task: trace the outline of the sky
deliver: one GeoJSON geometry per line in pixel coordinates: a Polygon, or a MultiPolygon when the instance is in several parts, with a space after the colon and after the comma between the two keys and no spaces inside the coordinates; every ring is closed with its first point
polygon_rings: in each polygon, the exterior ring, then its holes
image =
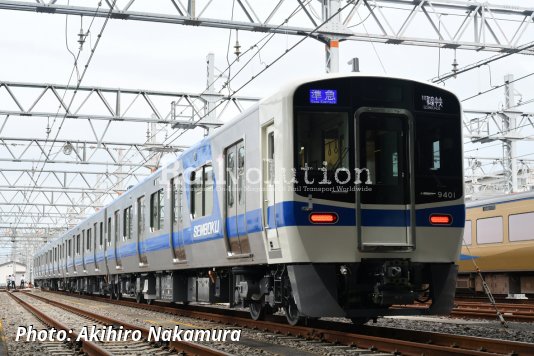
{"type": "MultiPolygon", "coordinates": [[[[133,21],[109,20],[83,81],[83,85],[200,93],[206,86],[206,55],[214,52],[216,67],[222,71],[235,58],[233,46],[236,40],[236,32],[230,30],[133,21]]],[[[80,16],[7,11],[3,10],[0,15],[0,81],[67,84],[73,65],[73,58],[69,51],[77,53],[80,16]]],[[[340,72],[349,72],[351,68],[347,63],[352,57],[359,57],[361,73],[399,76],[423,81],[450,71],[455,56],[460,68],[495,54],[490,52],[458,51],[433,48],[351,41],[345,41],[340,43],[340,72]]],[[[298,78],[321,75],[325,72],[325,53],[323,44],[313,39],[308,38],[242,90],[239,95],[264,97],[274,92],[285,83],[298,78]]],[[[444,86],[462,99],[502,83],[505,75],[511,72],[516,78],[534,71],[534,57],[527,55],[513,55],[486,66],[468,72],[446,82],[444,86]]],[[[288,35],[277,35],[243,71],[231,85],[235,89],[258,73],[265,63],[269,63],[302,38],[288,35]]],[[[34,123],[33,119],[21,118],[16,122],[9,123],[2,135],[31,137],[42,135],[47,122],[34,123]]],[[[504,104],[504,88],[463,103],[465,109],[500,110],[504,104]]],[[[109,138],[124,139],[126,133],[132,140],[143,141],[146,137],[146,128],[122,123],[113,127],[109,138]]],[[[91,34],[84,45],[80,63],[85,63],[89,55],[89,49],[95,42],[104,20],[96,19],[91,28],[91,34]]],[[[480,145],[466,144],[466,155],[477,154],[485,157],[502,156],[501,146],[480,149],[480,145]]],[[[534,98],[534,77],[515,83],[516,90],[524,101],[534,98]]],[[[264,34],[239,31],[239,41],[243,51],[254,45],[264,34]]],[[[71,124],[64,127],[60,137],[87,137],[88,129],[71,124]]],[[[518,142],[518,155],[534,154],[534,146],[531,141],[518,142]]],[[[418,36],[430,29],[416,20],[406,35],[418,36]]],[[[217,11],[230,12],[232,1],[219,2],[206,16],[214,16],[217,11]]],[[[150,1],[150,11],[165,12],[168,1],[150,1]]],[[[359,31],[373,30],[375,25],[362,11],[361,18],[367,28],[358,27],[359,31]]],[[[188,146],[202,136],[198,132],[184,137],[181,143],[188,146]]],[[[531,27],[523,36],[521,43],[534,41],[534,33],[531,27]]],[[[518,24],[511,22],[503,30],[508,33],[518,24]]],[[[534,105],[521,106],[521,110],[534,112],[534,105]]],[[[90,20],[84,17],[82,27],[87,30],[90,20]]],[[[502,2],[524,6],[526,1],[502,2]]],[[[242,19],[244,15],[235,10],[235,18],[242,19]]],[[[391,17],[390,21],[394,25],[402,19],[391,17]]],[[[282,11],[277,21],[281,21],[287,13],[282,11]]],[[[237,66],[244,64],[243,58],[237,66]]],[[[491,169],[491,163],[484,168],[491,169]]]]}

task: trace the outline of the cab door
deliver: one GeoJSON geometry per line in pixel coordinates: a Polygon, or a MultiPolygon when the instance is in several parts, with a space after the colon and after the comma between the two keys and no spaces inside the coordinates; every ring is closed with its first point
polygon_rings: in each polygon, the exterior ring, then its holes
{"type": "Polygon", "coordinates": [[[413,160],[410,154],[413,150],[413,121],[410,114],[406,110],[367,108],[363,108],[357,111],[355,118],[356,142],[356,181],[362,181],[356,187],[356,217],[359,247],[363,251],[402,250],[410,250],[415,248],[415,218],[413,160]]]}

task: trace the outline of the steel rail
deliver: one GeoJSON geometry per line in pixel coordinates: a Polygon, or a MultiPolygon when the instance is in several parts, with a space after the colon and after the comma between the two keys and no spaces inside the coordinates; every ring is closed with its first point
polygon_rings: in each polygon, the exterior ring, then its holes
{"type": "MultiPolygon", "coordinates": [[[[150,331],[146,328],[135,325],[114,319],[78,308],[70,305],[55,301],[30,293],[25,293],[33,298],[52,305],[66,310],[73,313],[96,321],[108,325],[121,325],[124,329],[131,330],[140,330],[144,338],[147,339],[150,331]]],[[[169,348],[173,349],[178,352],[185,353],[185,355],[212,356],[228,356],[229,354],[201,345],[185,341],[169,341],[169,348]]]]}
{"type": "MultiPolygon", "coordinates": [[[[32,314],[36,316],[39,319],[45,324],[49,326],[57,329],[66,331],[70,336],[68,337],[72,340],[78,340],[78,334],[70,329],[60,322],[47,315],[30,304],[16,296],[15,293],[9,292],[7,294],[32,314]]],[[[90,356],[112,356],[112,354],[107,351],[97,344],[91,341],[87,340],[81,340],[77,341],[71,341],[75,345],[79,343],[81,350],[90,356]]],[[[28,293],[27,295],[32,295],[28,293]]]]}
{"type": "MultiPolygon", "coordinates": [[[[284,317],[270,316],[267,321],[249,319],[247,312],[232,310],[193,306],[169,305],[163,302],[157,302],[151,305],[137,303],[132,301],[120,300],[112,300],[92,295],[94,296],[73,296],[79,298],[101,301],[119,305],[203,320],[271,332],[297,336],[309,339],[315,339],[328,342],[378,350],[388,352],[397,352],[406,355],[420,355],[424,354],[441,355],[488,355],[492,354],[511,355],[532,355],[534,344],[510,341],[440,333],[371,326],[363,326],[357,327],[347,323],[317,321],[308,326],[292,326],[286,323],[284,317]]],[[[72,295],[63,291],[59,294],[72,295]]]]}

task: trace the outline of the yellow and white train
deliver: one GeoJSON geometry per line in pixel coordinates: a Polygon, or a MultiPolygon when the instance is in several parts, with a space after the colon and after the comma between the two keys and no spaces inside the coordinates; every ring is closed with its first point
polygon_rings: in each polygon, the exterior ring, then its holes
{"type": "Polygon", "coordinates": [[[534,294],[534,192],[527,192],[496,198],[476,201],[466,204],[466,220],[463,245],[459,263],[460,273],[457,282],[457,287],[462,291],[468,290],[482,293],[482,284],[480,278],[476,278],[476,271],[477,265],[493,293],[501,295],[534,294]]]}

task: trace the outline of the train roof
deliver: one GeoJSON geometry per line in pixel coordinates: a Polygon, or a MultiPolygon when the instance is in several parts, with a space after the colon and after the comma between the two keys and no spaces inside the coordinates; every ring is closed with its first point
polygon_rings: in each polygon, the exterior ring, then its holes
{"type": "Polygon", "coordinates": [[[528,192],[516,193],[489,198],[472,201],[466,203],[466,208],[474,208],[492,204],[499,204],[512,202],[517,201],[534,199],[534,191],[530,191],[528,192]]]}

